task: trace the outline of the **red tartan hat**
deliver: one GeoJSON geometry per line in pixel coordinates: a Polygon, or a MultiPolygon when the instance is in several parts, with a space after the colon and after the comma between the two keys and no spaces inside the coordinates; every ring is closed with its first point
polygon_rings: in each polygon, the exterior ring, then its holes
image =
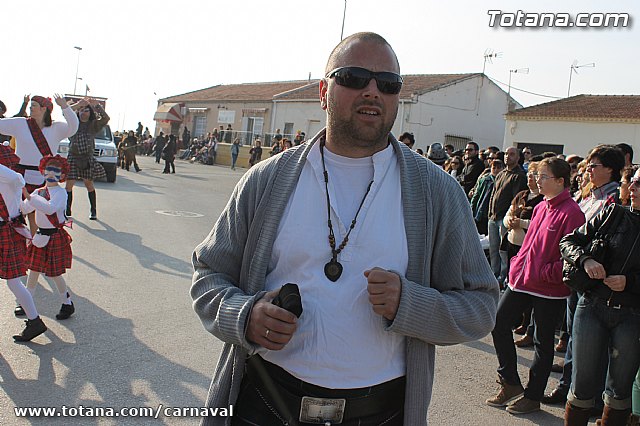
{"type": "Polygon", "coordinates": [[[59,181],[64,183],[66,176],[69,172],[69,165],[67,159],[58,155],[54,156],[48,155],[43,157],[40,161],[39,165],[39,169],[40,173],[44,174],[46,166],[51,162],[58,163],[62,171],[62,179],[59,181]]]}
{"type": "Polygon", "coordinates": [[[31,100],[38,103],[41,107],[46,107],[51,113],[53,110],[53,103],[51,99],[52,98],[46,98],[42,96],[32,96],[31,100]]]}
{"type": "Polygon", "coordinates": [[[20,160],[18,156],[14,152],[12,148],[8,145],[0,144],[0,164],[5,166],[11,168],[16,165],[19,164],[20,160]]]}

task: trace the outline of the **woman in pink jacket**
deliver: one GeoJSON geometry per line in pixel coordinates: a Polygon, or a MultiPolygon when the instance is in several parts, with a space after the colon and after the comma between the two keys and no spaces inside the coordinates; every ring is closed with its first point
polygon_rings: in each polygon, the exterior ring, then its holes
{"type": "Polygon", "coordinates": [[[554,157],[541,160],[537,173],[537,183],[544,200],[535,207],[528,230],[520,250],[510,263],[508,286],[499,302],[495,328],[492,333],[495,348],[499,363],[498,374],[501,387],[498,394],[485,402],[489,405],[499,407],[507,406],[507,411],[513,414],[525,414],[539,410],[541,401],[551,369],[554,353],[554,332],[564,310],[565,300],[571,292],[562,282],[562,260],[559,249],[560,239],[585,222],[583,213],[568,191],[571,168],[566,161],[554,157]],[[523,311],[532,307],[535,327],[534,342],[535,355],[531,366],[527,388],[523,388],[517,370],[517,358],[512,329],[521,319],[523,311]]]}

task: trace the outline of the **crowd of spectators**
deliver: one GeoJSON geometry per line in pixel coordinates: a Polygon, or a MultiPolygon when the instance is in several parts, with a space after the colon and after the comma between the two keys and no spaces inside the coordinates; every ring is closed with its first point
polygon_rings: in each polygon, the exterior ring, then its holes
{"type": "MultiPolygon", "coordinates": [[[[468,197],[479,234],[489,235],[488,259],[503,292],[498,311],[495,330],[492,334],[498,360],[499,393],[485,401],[488,405],[505,408],[510,414],[521,415],[540,410],[540,404],[565,404],[565,425],[586,425],[590,417],[602,417],[597,424],[606,425],[638,424],[640,409],[640,247],[640,172],[633,162],[633,148],[625,143],[595,146],[584,157],[550,152],[534,153],[530,147],[509,147],[503,151],[496,147],[481,148],[471,140],[462,151],[455,151],[452,145],[431,144],[425,156],[458,181],[468,197]],[[516,349],[529,346],[535,349],[527,386],[523,386],[517,372],[516,349]],[[545,396],[548,377],[552,371],[563,373],[558,386],[545,396]],[[572,267],[585,276],[578,280],[568,272],[572,267]],[[554,351],[564,355],[563,362],[553,363],[554,351]],[[596,244],[605,244],[602,253],[593,248],[596,244]],[[632,388],[634,404],[632,413],[632,388]]],[[[411,147],[416,143],[413,134],[405,133],[398,139],[411,147]]]]}

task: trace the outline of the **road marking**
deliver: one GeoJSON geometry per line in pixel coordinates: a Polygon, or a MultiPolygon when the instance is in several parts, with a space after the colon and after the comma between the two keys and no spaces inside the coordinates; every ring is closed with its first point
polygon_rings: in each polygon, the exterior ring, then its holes
{"type": "Polygon", "coordinates": [[[156,213],[169,216],[180,217],[192,217],[190,218],[199,217],[204,217],[204,215],[199,213],[184,211],[175,211],[163,210],[154,211],[156,212],[156,213]]]}

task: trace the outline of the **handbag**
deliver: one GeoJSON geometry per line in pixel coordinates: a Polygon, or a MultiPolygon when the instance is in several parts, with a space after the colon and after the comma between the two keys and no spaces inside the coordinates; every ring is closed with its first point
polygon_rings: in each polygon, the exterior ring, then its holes
{"type": "Polygon", "coordinates": [[[78,156],[74,156],[75,163],[78,170],[86,170],[90,168],[90,161],[88,156],[80,155],[78,156]]]}
{"type": "MultiPolygon", "coordinates": [[[[600,263],[604,261],[605,256],[610,237],[610,233],[618,227],[624,214],[623,207],[614,204],[611,212],[606,218],[594,236],[593,240],[585,247],[585,252],[590,254],[592,258],[600,263]]],[[[603,281],[601,280],[593,279],[588,276],[583,266],[573,264],[564,259],[563,266],[563,283],[572,289],[580,292],[584,292],[595,287],[603,281]]]]}

